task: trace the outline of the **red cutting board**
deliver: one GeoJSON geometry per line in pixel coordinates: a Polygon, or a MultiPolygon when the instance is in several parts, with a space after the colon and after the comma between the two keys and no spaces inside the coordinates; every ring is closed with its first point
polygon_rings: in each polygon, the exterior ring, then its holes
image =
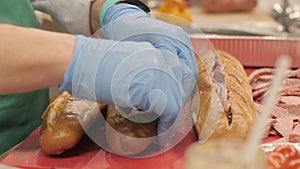
{"type": "MultiPolygon", "coordinates": [[[[185,138],[176,146],[172,149],[162,154],[156,156],[145,158],[128,158],[117,156],[103,150],[91,141],[88,137],[84,137],[78,145],[71,150],[67,151],[63,155],[58,157],[45,155],[39,148],[38,140],[39,136],[38,129],[34,132],[15,149],[2,161],[2,164],[28,169],[46,169],[61,168],[84,169],[147,169],[152,169],[156,168],[165,169],[184,169],[184,154],[187,148],[193,143],[197,141],[197,137],[194,127],[185,138]]],[[[279,137],[269,137],[262,142],[271,142],[279,137]]]]}
{"type": "Polygon", "coordinates": [[[39,135],[38,130],[34,132],[15,149],[2,161],[2,164],[18,167],[32,169],[40,169],[61,168],[84,169],[94,169],[98,168],[105,169],[132,169],[130,168],[139,169],[151,169],[155,168],[172,169],[184,169],[184,153],[186,149],[189,145],[197,140],[196,132],[192,129],[186,137],[176,146],[172,149],[162,154],[156,156],[145,158],[128,158],[117,156],[103,150],[91,141],[88,137],[84,137],[81,141],[76,147],[71,150],[64,153],[63,156],[56,157],[54,156],[47,156],[40,150],[38,142],[39,135]]]}

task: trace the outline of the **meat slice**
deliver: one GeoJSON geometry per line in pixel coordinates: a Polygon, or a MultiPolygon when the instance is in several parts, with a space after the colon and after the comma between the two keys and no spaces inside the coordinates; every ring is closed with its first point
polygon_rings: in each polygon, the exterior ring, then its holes
{"type": "Polygon", "coordinates": [[[287,78],[284,82],[285,85],[299,85],[300,83],[300,77],[299,79],[297,78],[287,78]]]}
{"type": "Polygon", "coordinates": [[[279,143],[290,142],[289,139],[289,137],[287,136],[285,137],[284,137],[274,140],[273,143],[279,143]]]}
{"type": "Polygon", "coordinates": [[[293,118],[289,117],[290,116],[286,116],[284,117],[280,117],[276,118],[277,122],[278,123],[273,124],[273,128],[280,133],[283,137],[288,136],[290,135],[293,129],[293,118]]]}
{"type": "Polygon", "coordinates": [[[277,135],[278,132],[276,130],[276,134],[274,131],[273,133],[271,132],[275,130],[272,130],[272,126],[277,123],[277,120],[273,118],[268,118],[265,125],[265,130],[263,138],[266,138],[270,135],[277,135]]]}
{"type": "MultiPolygon", "coordinates": [[[[274,108],[272,112],[272,116],[275,117],[285,117],[289,115],[287,110],[283,108],[278,106],[274,106],[274,108]]],[[[259,114],[262,113],[264,106],[261,104],[255,103],[255,105],[256,109],[259,114]]]]}
{"type": "Polygon", "coordinates": [[[300,78],[300,68],[297,69],[293,70],[292,70],[288,73],[288,77],[293,77],[300,78]]]}
{"type": "MultiPolygon", "coordinates": [[[[288,70],[286,73],[286,79],[282,83],[279,96],[277,99],[276,105],[272,113],[273,122],[269,121],[268,122],[271,126],[266,126],[265,130],[269,130],[268,134],[270,136],[277,136],[282,137],[275,142],[300,142],[300,126],[299,122],[300,116],[300,68],[299,68],[295,70],[288,70]]],[[[275,69],[273,68],[262,68],[254,71],[247,77],[251,85],[253,100],[258,104],[255,104],[258,113],[263,113],[263,108],[261,104],[262,99],[267,95],[269,91],[269,87],[274,76],[273,74],[275,69]]]]}
{"type": "Polygon", "coordinates": [[[274,117],[284,117],[289,116],[289,114],[287,110],[281,107],[277,106],[275,106],[273,111],[272,114],[274,117]]]}
{"type": "Polygon", "coordinates": [[[262,88],[266,88],[270,86],[270,82],[259,81],[255,83],[254,82],[251,86],[253,92],[254,91],[258,90],[262,88]]]}
{"type": "Polygon", "coordinates": [[[271,126],[269,133],[269,135],[277,136],[281,136],[278,132],[277,130],[276,130],[272,127],[271,126]]]}
{"type": "Polygon", "coordinates": [[[298,119],[300,116],[300,110],[299,112],[300,108],[300,105],[296,105],[284,104],[280,104],[280,108],[281,107],[287,110],[290,117],[292,117],[294,119],[298,119]]]}
{"type": "Polygon", "coordinates": [[[248,81],[249,79],[250,84],[255,83],[257,80],[258,82],[259,77],[263,75],[272,74],[273,74],[274,69],[272,68],[260,68],[262,69],[258,69],[254,71],[248,76],[248,81]]]}
{"type": "Polygon", "coordinates": [[[257,98],[259,100],[262,100],[260,98],[264,97],[262,96],[270,89],[267,87],[263,87],[265,88],[261,88],[258,90],[253,91],[253,98],[256,102],[257,98]]]}
{"type": "Polygon", "coordinates": [[[292,105],[296,106],[300,105],[300,97],[296,96],[291,96],[291,95],[289,96],[281,96],[279,99],[280,103],[288,105],[292,105]]]}
{"type": "Polygon", "coordinates": [[[282,92],[279,94],[286,96],[290,95],[291,96],[299,96],[300,90],[300,84],[294,84],[292,85],[283,85],[280,90],[282,92]]]}
{"type": "Polygon", "coordinates": [[[300,125],[298,124],[297,124],[289,136],[289,141],[292,142],[296,143],[300,143],[300,125]]]}

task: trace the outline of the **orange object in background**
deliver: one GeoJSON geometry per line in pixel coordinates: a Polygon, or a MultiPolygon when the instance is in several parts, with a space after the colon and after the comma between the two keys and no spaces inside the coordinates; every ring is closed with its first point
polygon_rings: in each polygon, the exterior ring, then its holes
{"type": "Polygon", "coordinates": [[[300,166],[300,158],[298,150],[295,146],[291,145],[280,145],[277,147],[275,147],[275,149],[268,153],[267,154],[267,161],[269,168],[270,169],[298,169],[300,166]]]}
{"type": "Polygon", "coordinates": [[[163,13],[169,15],[161,15],[157,16],[158,18],[166,21],[172,23],[177,24],[190,23],[192,22],[192,18],[188,10],[188,6],[186,0],[164,0],[158,9],[157,12],[163,13]]]}

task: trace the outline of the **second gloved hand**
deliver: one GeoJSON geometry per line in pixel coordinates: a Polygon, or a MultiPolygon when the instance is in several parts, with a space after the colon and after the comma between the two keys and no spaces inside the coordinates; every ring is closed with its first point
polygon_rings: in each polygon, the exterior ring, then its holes
{"type": "MultiPolygon", "coordinates": [[[[160,59],[164,63],[163,67],[168,70],[168,74],[172,74],[172,78],[163,77],[169,80],[166,84],[161,83],[160,87],[165,88],[161,91],[166,91],[173,79],[180,90],[176,91],[177,90],[172,91],[177,98],[171,98],[170,92],[165,95],[168,102],[173,102],[171,107],[166,106],[159,119],[158,131],[161,135],[158,140],[162,146],[163,145],[170,140],[177,130],[178,117],[181,115],[181,111],[188,98],[193,90],[198,73],[198,69],[192,44],[188,35],[181,27],[167,23],[151,17],[148,13],[137,7],[129,4],[122,4],[114,5],[107,7],[106,12],[101,13],[100,20],[104,36],[109,39],[124,41],[145,42],[149,42],[158,52],[159,50],[161,55],[155,55],[156,59],[160,59]]],[[[141,55],[139,59],[143,59],[144,55],[141,55]]]]}
{"type": "Polygon", "coordinates": [[[158,133],[165,137],[159,137],[159,142],[162,146],[174,135],[178,125],[179,115],[195,84],[195,76],[188,66],[179,60],[178,56],[166,51],[159,50],[151,44],[147,42],[114,41],[110,40],[87,38],[78,35],[75,55],[72,62],[65,75],[64,81],[59,90],[66,90],[71,92],[74,97],[84,98],[107,104],[111,104],[126,108],[137,108],[147,113],[159,116],[159,124],[158,133]]]}
{"type": "Polygon", "coordinates": [[[90,14],[91,2],[94,0],[47,0],[41,1],[35,0],[37,1],[32,1],[32,4],[35,10],[40,10],[38,11],[44,12],[50,15],[54,22],[56,23],[66,32],[74,34],[83,34],[87,36],[91,36],[90,23],[90,14]]]}

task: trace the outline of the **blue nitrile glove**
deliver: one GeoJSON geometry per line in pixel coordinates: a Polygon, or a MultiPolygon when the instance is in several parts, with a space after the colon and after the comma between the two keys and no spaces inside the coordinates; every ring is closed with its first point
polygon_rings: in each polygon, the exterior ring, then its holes
{"type": "MultiPolygon", "coordinates": [[[[175,79],[178,86],[182,91],[170,91],[166,90],[169,86],[171,82],[159,84],[157,85],[165,92],[168,103],[159,120],[158,133],[162,133],[170,128],[169,132],[157,138],[161,146],[168,141],[173,136],[176,131],[177,124],[174,122],[181,110],[183,105],[190,95],[195,83],[198,73],[198,69],[193,49],[189,36],[184,32],[182,28],[153,18],[138,7],[127,4],[120,5],[113,5],[107,8],[105,13],[101,13],[103,20],[100,19],[104,36],[108,39],[124,41],[147,42],[151,43],[153,46],[163,54],[160,59],[164,62],[165,69],[168,69],[168,71],[175,79]],[[174,94],[178,98],[172,98],[174,94]],[[174,93],[168,93],[170,92],[176,92],[174,93]]],[[[140,55],[139,59],[143,59],[144,56],[140,55]]],[[[151,82],[155,84],[159,82],[151,82]]],[[[168,81],[170,79],[163,79],[168,81]]],[[[158,56],[153,56],[154,57],[160,57],[158,56]]],[[[159,80],[158,78],[154,80],[159,80]]]]}
{"type": "Polygon", "coordinates": [[[90,21],[90,15],[91,3],[95,0],[31,0],[31,2],[35,10],[40,10],[38,11],[44,12],[50,15],[53,21],[57,24],[66,32],[74,34],[83,34],[87,36],[91,36],[90,21]]]}
{"type": "MultiPolygon", "coordinates": [[[[158,132],[166,131],[170,126],[174,124],[167,133],[169,137],[172,137],[178,124],[174,122],[181,111],[184,103],[189,96],[191,91],[195,84],[195,75],[191,71],[188,66],[179,60],[178,56],[166,51],[155,48],[150,43],[146,42],[115,41],[109,40],[88,38],[77,35],[76,46],[74,57],[70,65],[65,74],[64,83],[60,86],[60,90],[66,90],[72,93],[76,97],[94,100],[106,104],[113,104],[122,107],[132,108],[134,107],[153,114],[154,112],[160,115],[158,132]]],[[[165,143],[163,138],[160,144],[165,143]]]]}

